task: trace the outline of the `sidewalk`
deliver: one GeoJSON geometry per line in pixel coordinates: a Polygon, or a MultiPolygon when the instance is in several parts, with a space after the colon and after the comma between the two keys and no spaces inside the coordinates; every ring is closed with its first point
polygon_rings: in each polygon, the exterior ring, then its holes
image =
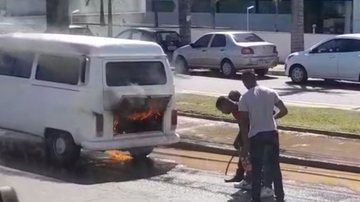
{"type": "Polygon", "coordinates": [[[275,67],[270,69],[269,70],[268,74],[270,75],[281,76],[285,76],[285,73],[284,64],[279,64],[275,67]]]}
{"type": "MultiPolygon", "coordinates": [[[[281,156],[285,159],[292,159],[291,161],[295,164],[331,169],[356,172],[360,172],[360,155],[358,155],[360,146],[360,140],[340,138],[331,137],[322,135],[294,132],[280,131],[281,156]]],[[[238,125],[236,124],[199,119],[184,117],[179,117],[179,122],[177,131],[180,135],[183,143],[189,143],[193,144],[195,149],[199,149],[201,148],[209,152],[219,153],[234,154],[234,150],[232,146],[233,141],[238,131],[238,125]]]]}

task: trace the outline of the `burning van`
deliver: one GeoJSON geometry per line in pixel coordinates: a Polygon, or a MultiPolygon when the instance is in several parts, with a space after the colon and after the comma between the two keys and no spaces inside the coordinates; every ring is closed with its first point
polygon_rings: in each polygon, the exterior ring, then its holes
{"type": "Polygon", "coordinates": [[[0,127],[7,138],[19,135],[25,137],[38,138],[44,142],[49,159],[58,164],[68,164],[73,162],[79,157],[81,148],[88,150],[124,150],[129,151],[133,157],[144,157],[151,153],[154,146],[171,144],[179,141],[179,137],[175,132],[177,121],[177,113],[175,109],[174,86],[172,74],[166,56],[159,45],[149,42],[85,36],[62,35],[52,34],[12,34],[0,36],[0,127]]]}

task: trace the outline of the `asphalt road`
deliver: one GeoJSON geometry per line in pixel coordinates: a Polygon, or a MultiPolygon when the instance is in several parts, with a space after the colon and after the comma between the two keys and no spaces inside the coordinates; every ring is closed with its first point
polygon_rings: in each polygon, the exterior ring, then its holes
{"type": "MultiPolygon", "coordinates": [[[[307,105],[311,105],[313,104],[333,107],[355,109],[360,109],[360,105],[359,101],[360,97],[360,83],[336,82],[329,83],[322,80],[310,80],[307,84],[302,86],[291,83],[289,78],[282,76],[267,76],[263,78],[259,78],[259,84],[272,88],[279,92],[279,93],[286,102],[294,104],[307,105]]],[[[235,89],[239,90],[241,92],[245,92],[246,90],[242,83],[240,73],[234,79],[229,79],[221,78],[220,74],[207,71],[197,71],[192,73],[189,75],[175,75],[175,85],[177,93],[190,93],[210,95],[215,95],[227,94],[230,90],[235,89]]]]}
{"type": "MultiPolygon", "coordinates": [[[[0,158],[0,185],[9,185],[15,187],[22,202],[104,202],[127,201],[199,201],[230,202],[237,201],[246,202],[250,195],[246,192],[233,188],[232,184],[224,184],[223,179],[223,170],[229,157],[203,153],[198,153],[169,149],[158,149],[146,162],[136,162],[130,159],[115,160],[102,153],[87,154],[82,159],[80,164],[72,171],[53,169],[37,161],[26,160],[21,157],[6,156],[0,158]]],[[[360,183],[359,176],[352,174],[308,169],[283,165],[285,184],[285,189],[288,201],[295,202],[320,201],[355,202],[359,200],[360,188],[351,184],[360,183]],[[357,190],[352,189],[357,187],[357,190]]],[[[272,199],[268,199],[263,202],[272,202],[272,199]]]]}

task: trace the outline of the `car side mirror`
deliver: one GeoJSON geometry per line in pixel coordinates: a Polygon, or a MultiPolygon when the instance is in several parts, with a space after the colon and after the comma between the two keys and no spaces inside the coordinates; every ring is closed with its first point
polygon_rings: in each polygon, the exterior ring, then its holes
{"type": "Polygon", "coordinates": [[[190,43],[190,46],[193,48],[199,48],[200,46],[194,43],[190,43]]]}
{"type": "Polygon", "coordinates": [[[315,53],[319,53],[318,49],[316,48],[312,49],[309,53],[314,54],[315,53]]]}

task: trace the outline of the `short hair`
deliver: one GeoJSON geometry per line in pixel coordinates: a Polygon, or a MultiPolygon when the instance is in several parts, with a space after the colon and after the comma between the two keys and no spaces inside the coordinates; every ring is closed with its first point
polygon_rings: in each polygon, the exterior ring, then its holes
{"type": "Polygon", "coordinates": [[[256,81],[256,77],[254,73],[251,71],[245,71],[242,75],[242,79],[248,81],[256,81]]]}
{"type": "Polygon", "coordinates": [[[235,102],[239,102],[241,95],[241,93],[240,92],[236,90],[233,90],[229,92],[228,97],[229,99],[235,102]]]}
{"type": "Polygon", "coordinates": [[[227,102],[228,100],[229,99],[224,96],[221,96],[217,98],[216,104],[216,108],[220,110],[222,108],[223,104],[227,102]]]}

